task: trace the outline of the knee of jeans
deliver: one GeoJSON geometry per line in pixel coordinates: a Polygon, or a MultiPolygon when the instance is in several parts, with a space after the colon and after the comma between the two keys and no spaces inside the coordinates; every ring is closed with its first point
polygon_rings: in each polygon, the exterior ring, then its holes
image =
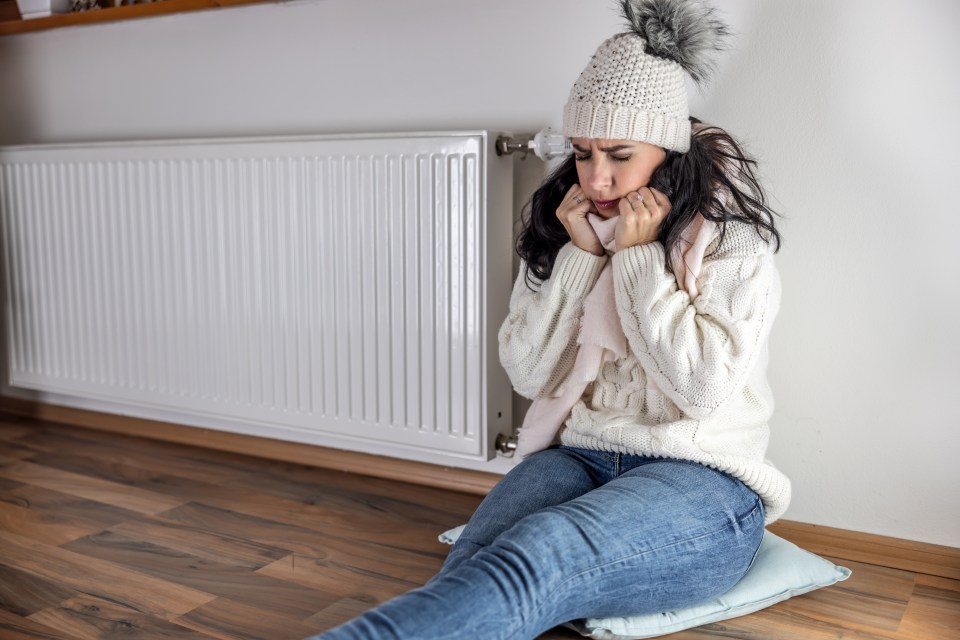
{"type": "Polygon", "coordinates": [[[433,579],[454,569],[474,555],[485,546],[462,537],[461,536],[450,550],[442,566],[433,579]]]}
{"type": "Polygon", "coordinates": [[[505,549],[520,561],[525,568],[537,568],[545,574],[569,561],[570,553],[582,553],[583,543],[589,542],[588,523],[572,514],[563,504],[543,509],[524,518],[497,540],[497,545],[505,549]]]}
{"type": "Polygon", "coordinates": [[[471,556],[454,559],[449,571],[445,567],[437,577],[446,577],[472,584],[486,584],[491,590],[486,592],[486,598],[492,598],[491,602],[499,601],[512,603],[511,609],[522,617],[536,610],[540,602],[539,595],[544,591],[542,587],[546,577],[538,554],[534,553],[522,540],[512,540],[506,537],[500,537],[492,544],[479,549],[471,556]]]}

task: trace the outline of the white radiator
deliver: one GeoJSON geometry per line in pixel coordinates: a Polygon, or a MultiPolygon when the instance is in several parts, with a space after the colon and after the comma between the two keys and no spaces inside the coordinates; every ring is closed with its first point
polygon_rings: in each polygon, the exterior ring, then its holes
{"type": "Polygon", "coordinates": [[[511,281],[512,161],[496,157],[486,131],[461,133],[206,140],[0,148],[0,192],[8,382],[12,386],[105,403],[97,409],[150,416],[151,409],[216,428],[352,449],[396,452],[399,457],[418,458],[424,452],[483,461],[492,455],[494,434],[511,429],[511,392],[496,357],[496,330],[506,313],[511,281]]]}

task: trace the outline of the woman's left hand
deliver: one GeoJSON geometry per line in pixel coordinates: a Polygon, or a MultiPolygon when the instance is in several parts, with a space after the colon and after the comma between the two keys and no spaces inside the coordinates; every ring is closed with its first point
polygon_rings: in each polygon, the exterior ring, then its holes
{"type": "Polygon", "coordinates": [[[617,251],[630,247],[649,243],[655,241],[658,237],[661,224],[668,214],[672,206],[666,195],[659,191],[648,187],[643,187],[636,191],[630,192],[619,203],[619,218],[615,231],[615,242],[617,251]]]}

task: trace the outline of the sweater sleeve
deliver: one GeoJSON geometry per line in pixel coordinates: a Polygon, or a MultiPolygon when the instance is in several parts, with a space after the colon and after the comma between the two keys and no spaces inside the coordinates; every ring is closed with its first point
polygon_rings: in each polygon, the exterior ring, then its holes
{"type": "Polygon", "coordinates": [[[558,253],[551,276],[532,290],[527,286],[522,265],[511,295],[508,315],[498,333],[500,360],[518,394],[531,399],[552,394],[572,368],[576,355],[576,343],[584,300],[591,290],[608,259],[606,256],[596,256],[568,243],[558,253]]]}
{"type": "Polygon", "coordinates": [[[780,283],[770,247],[749,225],[728,223],[726,236],[719,249],[712,245],[704,260],[698,280],[701,293],[693,300],[678,286],[674,275],[666,269],[663,245],[657,242],[629,248],[614,254],[613,261],[616,302],[622,325],[631,348],[646,372],[663,392],[687,415],[700,419],[708,417],[742,389],[764,349],[771,325],[779,308],[780,283]]]}

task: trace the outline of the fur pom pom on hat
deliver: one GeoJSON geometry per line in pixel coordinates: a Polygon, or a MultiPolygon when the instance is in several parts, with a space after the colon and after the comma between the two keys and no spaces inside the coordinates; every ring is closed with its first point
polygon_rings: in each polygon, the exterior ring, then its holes
{"type": "Polygon", "coordinates": [[[572,88],[563,116],[564,136],[641,141],[684,153],[689,149],[691,133],[685,75],[689,74],[697,82],[704,82],[713,72],[713,53],[723,49],[730,30],[717,18],[713,9],[693,0],[622,0],[622,11],[630,29],[603,42],[572,88]]]}

